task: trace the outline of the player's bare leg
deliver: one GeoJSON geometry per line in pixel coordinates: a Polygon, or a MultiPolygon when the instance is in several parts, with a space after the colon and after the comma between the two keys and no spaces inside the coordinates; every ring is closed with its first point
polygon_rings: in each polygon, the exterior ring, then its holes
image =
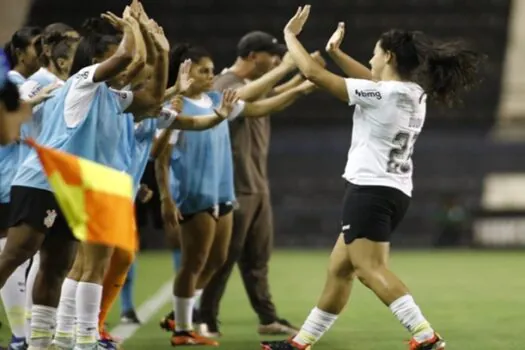
{"type": "Polygon", "coordinates": [[[386,242],[376,242],[362,238],[355,240],[347,246],[350,259],[355,269],[355,275],[361,282],[375,293],[384,304],[388,306],[394,315],[407,330],[412,334],[413,338],[410,344],[410,349],[417,350],[440,350],[445,348],[445,344],[434,331],[415,302],[408,289],[403,283],[388,267],[388,262],[390,247],[390,243],[386,242]]]}
{"type": "Polygon", "coordinates": [[[197,283],[208,259],[214,241],[216,230],[216,220],[207,212],[202,212],[195,215],[181,226],[182,261],[182,265],[175,279],[174,288],[174,296],[173,301],[175,317],[175,331],[172,336],[171,340],[172,346],[191,345],[205,345],[218,346],[217,342],[198,335],[193,328],[193,308],[197,283]]]}
{"type": "Polygon", "coordinates": [[[263,349],[291,349],[308,349],[322,337],[324,333],[330,329],[348,302],[350,295],[354,278],[354,269],[349,258],[343,235],[340,235],[331,253],[327,276],[323,291],[316,307],[313,309],[296,336],[288,341],[274,342],[262,342],[263,349]]]}

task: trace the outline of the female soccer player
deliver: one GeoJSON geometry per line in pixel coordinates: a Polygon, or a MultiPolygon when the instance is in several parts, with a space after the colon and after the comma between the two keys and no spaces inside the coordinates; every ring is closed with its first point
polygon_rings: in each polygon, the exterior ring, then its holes
{"type": "MultiPolygon", "coordinates": [[[[139,122],[149,111],[155,109],[160,105],[164,93],[167,76],[167,65],[168,43],[162,34],[154,36],[160,53],[155,66],[153,77],[138,90],[128,92],[107,90],[106,84],[100,84],[96,76],[99,69],[109,64],[110,73],[102,71],[111,81],[112,86],[121,82],[121,75],[130,65],[137,34],[141,36],[137,21],[130,15],[123,20],[112,14],[105,16],[117,29],[124,29],[124,36],[119,47],[115,53],[118,37],[106,34],[102,35],[88,31],[78,47],[72,71],[80,70],[77,77],[87,80],[81,85],[87,84],[79,92],[78,98],[84,100],[88,97],[87,103],[97,103],[102,112],[109,116],[99,118],[100,128],[96,136],[99,145],[94,144],[96,153],[87,157],[112,167],[116,166],[118,150],[123,131],[129,122],[127,113],[132,113],[139,122]],[[103,64],[82,68],[92,62],[102,60],[103,64]],[[110,99],[107,104],[100,98],[100,94],[110,99]],[[125,103],[119,107],[120,101],[125,103]]],[[[67,316],[74,321],[75,313],[78,321],[76,336],[76,348],[89,348],[97,346],[99,311],[103,291],[102,284],[106,270],[114,252],[112,248],[82,242],[79,254],[81,260],[72,271],[80,271],[80,275],[73,279],[70,272],[71,290],[76,291],[75,297],[69,297],[69,292],[65,293],[66,284],[62,289],[62,295],[68,295],[68,305],[62,310],[61,319],[67,316]]],[[[74,322],[59,322],[55,339],[55,346],[62,348],[69,348],[73,340],[71,335],[74,334],[74,322]]]]}
{"type": "MultiPolygon", "coordinates": [[[[115,154],[121,122],[120,114],[124,111],[140,116],[159,105],[164,92],[166,71],[159,67],[160,83],[146,84],[145,89],[133,92],[111,91],[105,82],[114,80],[132,62],[134,43],[132,30],[133,22],[131,18],[123,20],[108,13],[105,17],[119,30],[125,32],[120,43],[113,38],[101,36],[92,33],[82,38],[77,49],[71,70],[74,74],[51,100],[44,104],[45,123],[37,140],[41,144],[66,151],[103,164],[110,164],[115,154]]],[[[71,233],[54,199],[34,151],[32,151],[18,172],[12,188],[13,202],[18,204],[13,212],[13,225],[10,229],[6,248],[0,256],[0,278],[10,273],[10,269],[19,264],[21,259],[41,246],[41,264],[33,295],[31,346],[35,348],[47,348],[51,343],[61,285],[74,257],[76,243],[69,238],[71,233]]],[[[77,332],[77,347],[82,348],[96,348],[98,316],[102,289],[100,284],[112,250],[107,248],[94,245],[83,245],[86,269],[77,288],[78,323],[77,332]]],[[[0,286],[5,281],[0,279],[0,286]]]]}
{"type": "Polygon", "coordinates": [[[341,234],[332,252],[325,288],[317,305],[312,311],[297,336],[286,342],[263,342],[262,349],[309,349],[332,325],[348,301],[354,276],[374,292],[383,303],[388,306],[394,315],[412,334],[410,350],[443,350],[446,342],[433,330],[410,294],[409,290],[388,267],[390,236],[403,217],[408,207],[412,190],[412,155],[416,139],[420,133],[425,119],[427,98],[449,105],[459,100],[459,93],[475,84],[481,56],[460,42],[444,42],[431,39],[420,32],[393,30],[383,33],[376,44],[370,63],[371,71],[338,50],[344,27],[340,26],[328,44],[328,51],[351,78],[344,78],[327,71],[313,61],[297,38],[308,17],[310,9],[309,5],[299,9],[284,29],[285,40],[291,55],[305,77],[345,102],[355,106],[352,142],[343,178],[347,181],[343,207],[341,234]]]}
{"type": "MultiPolygon", "coordinates": [[[[215,341],[197,335],[193,330],[192,317],[194,297],[199,294],[217,269],[224,263],[230,242],[232,219],[231,213],[235,199],[233,185],[233,170],[228,125],[223,122],[214,128],[200,132],[187,131],[183,133],[180,146],[174,148],[171,158],[171,165],[174,177],[180,184],[177,193],[173,193],[175,198],[169,193],[162,193],[164,217],[170,217],[166,226],[175,226],[178,222],[176,215],[178,208],[184,219],[181,229],[182,257],[182,267],[176,277],[173,302],[176,328],[171,341],[173,345],[217,345],[215,341]]],[[[205,114],[213,114],[215,109],[219,107],[222,96],[220,92],[210,91],[214,76],[214,66],[210,55],[205,49],[183,43],[172,50],[170,61],[170,87],[175,82],[180,66],[185,60],[190,59],[192,63],[190,74],[193,83],[185,94],[183,114],[190,116],[205,114]]],[[[313,85],[305,84],[277,96],[255,102],[238,101],[227,119],[232,119],[238,116],[249,118],[263,116],[281,109],[299,96],[309,91],[313,85]]],[[[165,320],[161,327],[171,329],[169,320],[165,320]]],[[[169,180],[163,177],[162,181],[169,180]]]]}
{"type": "MultiPolygon", "coordinates": [[[[5,50],[11,69],[8,74],[8,79],[18,87],[24,83],[28,77],[38,69],[39,65],[34,43],[39,40],[42,30],[37,27],[23,27],[13,34],[10,41],[5,46],[5,50]]],[[[25,332],[26,274],[31,260],[27,260],[14,271],[0,292],[12,334],[9,349],[25,344],[25,332]]],[[[9,207],[10,189],[17,167],[21,148],[19,143],[13,143],[6,146],[0,146],[0,247],[1,251],[5,245],[9,216],[9,207]]]]}
{"type": "MultiPolygon", "coordinates": [[[[39,39],[34,45],[36,54],[40,63],[41,67],[28,78],[20,87],[20,93],[22,98],[27,99],[32,99],[36,96],[42,95],[58,86],[63,85],[65,80],[68,78],[71,65],[78,41],[78,33],[71,27],[59,22],[46,26],[39,39]]],[[[31,259],[30,269],[26,281],[25,322],[26,328],[26,338],[29,338],[30,332],[32,301],[32,291],[36,275],[39,269],[40,261],[40,254],[38,251],[31,259]]],[[[31,120],[23,125],[21,129],[21,137],[37,137],[41,127],[43,109],[41,109],[42,105],[37,105],[33,110],[33,114],[31,120]]],[[[22,164],[29,152],[30,148],[24,144],[20,144],[18,164],[22,164]]]]}

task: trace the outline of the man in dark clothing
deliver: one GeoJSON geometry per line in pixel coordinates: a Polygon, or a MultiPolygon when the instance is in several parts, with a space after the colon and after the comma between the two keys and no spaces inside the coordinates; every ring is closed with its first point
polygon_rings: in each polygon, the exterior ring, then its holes
{"type": "MultiPolygon", "coordinates": [[[[235,187],[239,208],[234,212],[233,229],[228,258],[224,266],[218,271],[205,289],[201,299],[200,315],[202,324],[200,330],[203,335],[215,337],[220,335],[217,323],[219,305],[235,263],[237,263],[251,304],[258,316],[260,324],[258,330],[260,334],[296,334],[296,329],[289,322],[278,317],[269,289],[268,278],[268,265],[271,253],[273,240],[273,221],[267,170],[267,160],[270,137],[270,118],[238,118],[230,123],[231,140],[234,164],[235,187]]],[[[228,88],[237,90],[241,99],[252,101],[281,93],[300,84],[303,80],[301,76],[297,75],[286,83],[274,88],[277,83],[296,68],[289,57],[280,58],[285,52],[285,47],[279,44],[275,38],[267,33],[257,31],[248,33],[239,42],[237,48],[237,59],[231,68],[226,69],[215,79],[214,88],[221,91],[228,88]],[[257,79],[265,84],[246,84],[257,79]]]]}

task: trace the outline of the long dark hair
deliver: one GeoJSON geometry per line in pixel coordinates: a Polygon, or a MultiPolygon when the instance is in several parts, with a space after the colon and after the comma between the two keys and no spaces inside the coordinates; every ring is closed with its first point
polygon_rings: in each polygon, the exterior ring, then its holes
{"type": "Polygon", "coordinates": [[[77,48],[71,69],[71,75],[75,74],[82,69],[93,64],[93,59],[103,56],[111,45],[119,45],[122,36],[107,22],[99,18],[89,18],[83,24],[81,30],[81,39],[77,48]]]}
{"type": "Polygon", "coordinates": [[[208,51],[204,48],[200,46],[194,46],[190,44],[186,43],[181,43],[176,45],[171,49],[169,63],[168,86],[169,87],[174,85],[177,79],[178,74],[180,65],[187,59],[191,59],[193,63],[194,62],[198,62],[203,58],[210,58],[211,56],[208,51]]]}
{"type": "Polygon", "coordinates": [[[59,72],[61,67],[58,64],[58,58],[66,59],[70,53],[72,46],[79,40],[67,34],[75,31],[73,28],[63,23],[58,22],[49,25],[45,27],[43,33],[42,31],[41,39],[35,46],[36,51],[42,66],[47,67],[52,63],[59,72]]]}
{"type": "Polygon", "coordinates": [[[12,68],[13,68],[19,63],[18,60],[17,50],[26,50],[32,43],[35,38],[42,34],[42,28],[36,27],[27,26],[23,27],[14,33],[9,42],[5,45],[4,49],[7,58],[12,68]]]}
{"type": "Polygon", "coordinates": [[[383,33],[380,37],[379,43],[382,49],[394,55],[397,72],[402,79],[413,81],[421,85],[431,100],[450,106],[461,102],[460,93],[470,89],[480,82],[479,72],[485,57],[471,48],[468,44],[461,40],[449,41],[440,41],[432,38],[419,31],[393,30],[383,33]]]}

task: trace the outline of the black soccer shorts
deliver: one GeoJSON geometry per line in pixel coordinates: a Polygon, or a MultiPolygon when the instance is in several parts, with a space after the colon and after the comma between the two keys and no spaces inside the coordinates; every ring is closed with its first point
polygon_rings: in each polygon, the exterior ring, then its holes
{"type": "Polygon", "coordinates": [[[361,186],[347,183],[346,190],[343,202],[341,228],[344,238],[346,244],[351,244],[355,239],[364,238],[376,242],[390,242],[392,232],[393,232],[402,220],[409,207],[410,201],[410,197],[399,190],[394,188],[381,186],[361,186]]]}

